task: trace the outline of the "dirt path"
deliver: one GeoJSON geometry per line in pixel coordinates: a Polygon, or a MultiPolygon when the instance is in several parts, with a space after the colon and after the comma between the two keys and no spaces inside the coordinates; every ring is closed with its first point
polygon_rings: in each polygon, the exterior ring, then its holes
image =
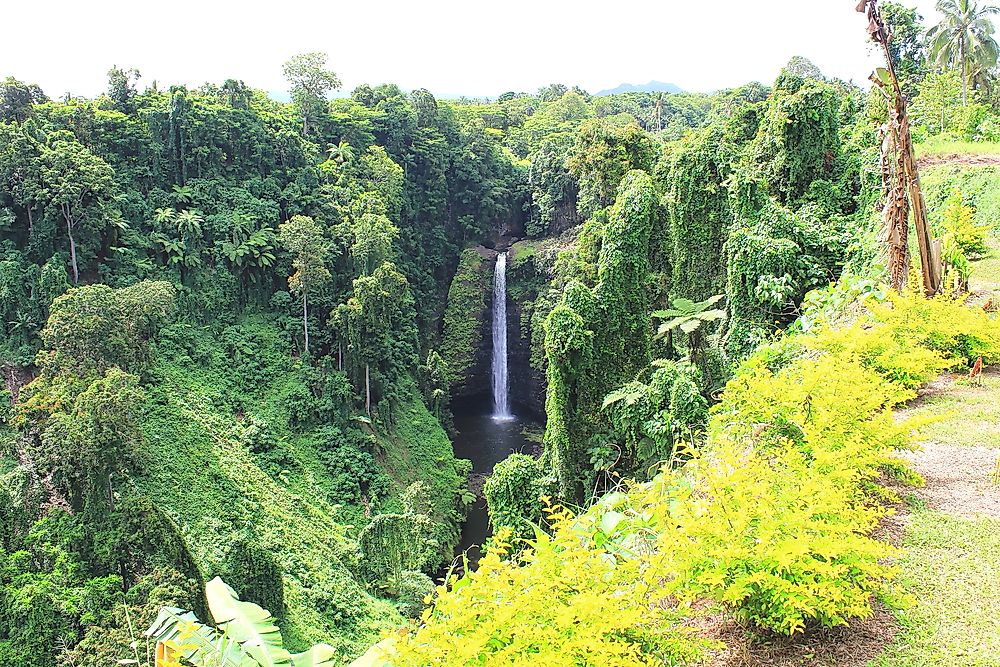
{"type": "MultiPolygon", "coordinates": [[[[921,396],[898,413],[899,419],[928,417],[936,420],[922,430],[920,450],[902,454],[925,479],[925,486],[912,490],[899,517],[902,527],[899,585],[912,604],[901,604],[895,614],[900,632],[869,667],[1000,667],[1000,540],[1000,368],[986,369],[981,382],[973,385],[963,373],[947,375],[921,390],[921,396]]],[[[972,287],[977,304],[1000,298],[997,270],[1000,266],[999,244],[994,236],[989,256],[973,264],[972,287]]],[[[963,156],[958,162],[964,164],[1000,164],[1000,157],[963,156]]]]}
{"type": "Polygon", "coordinates": [[[945,164],[950,164],[964,166],[1000,165],[1000,155],[981,155],[959,154],[946,154],[944,155],[927,155],[923,156],[918,159],[918,168],[922,168],[945,164]]]}
{"type": "Polygon", "coordinates": [[[931,385],[926,393],[898,415],[902,418],[927,416],[941,420],[929,426],[921,439],[921,450],[902,454],[925,479],[926,485],[914,492],[929,508],[967,519],[986,517],[1000,519],[1000,485],[997,480],[1000,439],[1000,368],[986,370],[980,386],[974,386],[963,376],[949,376],[931,385]]]}

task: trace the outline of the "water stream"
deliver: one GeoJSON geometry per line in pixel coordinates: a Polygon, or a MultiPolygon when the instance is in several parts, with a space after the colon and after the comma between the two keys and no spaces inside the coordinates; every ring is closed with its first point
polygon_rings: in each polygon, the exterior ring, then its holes
{"type": "MultiPolygon", "coordinates": [[[[523,434],[525,426],[539,426],[531,417],[515,415],[501,421],[493,417],[493,407],[487,396],[456,406],[454,422],[457,433],[454,442],[455,457],[472,460],[473,466],[473,475],[481,479],[491,474],[495,465],[513,453],[531,453],[535,446],[523,434]]],[[[480,554],[479,547],[492,534],[485,501],[481,496],[469,510],[462,530],[459,552],[467,551],[471,562],[477,562],[480,554]]]]}
{"type": "MultiPolygon", "coordinates": [[[[525,426],[538,425],[533,419],[515,414],[511,407],[508,372],[507,312],[506,276],[507,254],[502,252],[497,258],[494,274],[492,324],[492,403],[486,395],[455,405],[454,417],[456,434],[454,445],[455,456],[473,461],[473,475],[481,480],[492,473],[494,466],[514,452],[529,453],[533,447],[524,434],[525,426]]],[[[485,501],[481,496],[469,510],[463,529],[459,549],[468,553],[471,563],[477,562],[480,555],[479,547],[491,534],[485,501]]]]}
{"type": "Polygon", "coordinates": [[[507,253],[500,253],[497,258],[494,274],[492,332],[492,386],[494,402],[493,418],[498,421],[508,421],[514,419],[510,410],[508,369],[506,271],[507,253]]]}

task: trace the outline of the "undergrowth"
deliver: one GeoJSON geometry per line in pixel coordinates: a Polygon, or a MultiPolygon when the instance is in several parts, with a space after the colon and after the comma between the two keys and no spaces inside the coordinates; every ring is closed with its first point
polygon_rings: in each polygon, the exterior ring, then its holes
{"type": "Polygon", "coordinates": [[[989,361],[1000,360],[1000,332],[988,315],[943,297],[927,300],[911,294],[891,297],[887,305],[872,305],[846,337],[842,330],[819,326],[760,349],[730,382],[711,419],[708,444],[681,469],[664,468],[651,483],[628,485],[577,517],[556,506],[547,511],[552,534],[537,529],[534,539],[516,549],[500,538],[477,570],[442,585],[420,624],[395,635],[392,665],[645,665],[686,664],[707,646],[690,628],[700,600],[713,601],[748,623],[782,634],[794,634],[818,626],[842,626],[852,618],[870,616],[873,595],[892,593],[894,547],[871,536],[880,519],[891,512],[885,500],[893,495],[877,483],[885,470],[919,483],[892,451],[908,446],[919,423],[895,423],[891,408],[915,395],[915,388],[945,368],[961,366],[980,354],[989,361]]]}

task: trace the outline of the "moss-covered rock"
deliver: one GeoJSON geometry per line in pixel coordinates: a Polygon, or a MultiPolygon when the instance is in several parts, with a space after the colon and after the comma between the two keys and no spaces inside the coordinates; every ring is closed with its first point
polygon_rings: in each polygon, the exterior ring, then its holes
{"type": "Polygon", "coordinates": [[[496,251],[481,246],[466,249],[462,254],[449,290],[448,301],[444,316],[440,354],[447,364],[452,397],[471,396],[489,391],[490,385],[490,358],[491,342],[490,337],[493,269],[497,255],[496,251]]]}
{"type": "Polygon", "coordinates": [[[540,417],[544,415],[545,393],[546,393],[543,321],[554,304],[547,296],[554,272],[555,259],[561,245],[559,239],[520,241],[512,245],[509,251],[510,260],[507,277],[508,299],[508,366],[512,400],[540,417]]]}

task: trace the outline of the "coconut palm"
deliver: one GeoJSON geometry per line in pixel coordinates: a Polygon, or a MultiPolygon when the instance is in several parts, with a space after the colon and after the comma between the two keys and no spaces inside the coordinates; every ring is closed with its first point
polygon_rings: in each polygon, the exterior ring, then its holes
{"type": "Polygon", "coordinates": [[[330,144],[327,148],[330,160],[340,165],[353,161],[354,156],[354,151],[352,146],[348,142],[341,140],[338,145],[330,144]]]}
{"type": "Polygon", "coordinates": [[[931,59],[941,67],[957,67],[961,69],[963,85],[963,103],[967,103],[969,82],[978,74],[986,71],[996,65],[1000,48],[994,38],[995,26],[987,17],[1000,12],[1000,8],[993,5],[980,6],[978,0],[938,0],[937,10],[944,15],[942,21],[928,32],[931,59]]]}

